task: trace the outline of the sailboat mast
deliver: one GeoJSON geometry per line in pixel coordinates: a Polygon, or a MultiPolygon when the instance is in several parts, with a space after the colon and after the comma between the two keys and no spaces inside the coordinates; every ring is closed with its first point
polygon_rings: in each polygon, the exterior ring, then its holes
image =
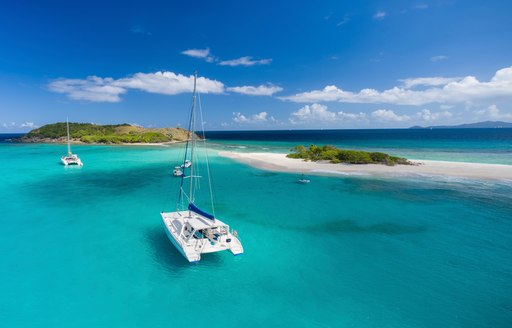
{"type": "Polygon", "coordinates": [[[69,124],[69,120],[67,116],[67,142],[68,154],[71,155],[70,145],[70,141],[69,124]]]}
{"type": "Polygon", "coordinates": [[[196,105],[196,89],[197,71],[195,71],[194,76],[193,100],[192,112],[191,117],[191,131],[190,131],[192,135],[191,138],[192,145],[191,146],[191,160],[192,164],[190,168],[190,187],[189,191],[190,195],[190,201],[192,204],[194,200],[193,196],[194,168],[194,155],[196,143],[195,133],[196,105]]]}

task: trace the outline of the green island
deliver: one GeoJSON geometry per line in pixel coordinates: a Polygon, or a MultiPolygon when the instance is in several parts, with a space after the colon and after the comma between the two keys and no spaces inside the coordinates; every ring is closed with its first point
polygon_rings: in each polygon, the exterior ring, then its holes
{"type": "Polygon", "coordinates": [[[287,157],[292,158],[303,159],[307,161],[328,161],[331,163],[367,164],[382,164],[392,166],[399,164],[406,165],[414,165],[406,159],[389,155],[385,153],[377,152],[370,152],[355,150],[349,150],[339,149],[330,145],[318,146],[313,144],[308,147],[300,145],[291,149],[292,153],[288,154],[287,157]]]}
{"type": "MultiPolygon", "coordinates": [[[[71,142],[76,143],[124,144],[145,143],[157,143],[185,141],[189,138],[190,132],[181,128],[145,128],[128,124],[110,125],[100,125],[89,123],[70,123],[69,124],[71,142]]],[[[49,124],[33,130],[32,130],[17,141],[24,143],[65,143],[67,140],[66,122],[58,122],[60,123],[49,124]]]]}

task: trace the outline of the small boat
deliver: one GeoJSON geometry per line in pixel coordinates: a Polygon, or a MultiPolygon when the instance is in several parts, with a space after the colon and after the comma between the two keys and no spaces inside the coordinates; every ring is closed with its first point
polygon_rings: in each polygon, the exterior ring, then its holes
{"type": "Polygon", "coordinates": [[[193,163],[189,160],[185,160],[183,164],[179,167],[184,168],[189,168],[192,164],[193,163]]]}
{"type": "Polygon", "coordinates": [[[183,176],[183,171],[182,171],[180,166],[175,166],[173,170],[173,174],[175,177],[179,177],[183,176]]]}
{"type": "Polygon", "coordinates": [[[305,177],[304,174],[302,174],[300,180],[299,178],[298,182],[303,184],[310,183],[310,180],[305,177]]]}
{"type": "MultiPolygon", "coordinates": [[[[192,137],[186,142],[183,166],[176,166],[173,172],[181,172],[181,178],[175,212],[161,212],[161,216],[166,235],[179,252],[190,262],[200,262],[202,254],[228,250],[234,255],[242,254],[244,250],[236,230],[231,230],[229,225],[218,219],[215,215],[206,146],[203,152],[205,157],[204,170],[208,177],[207,182],[209,189],[208,201],[211,205],[211,214],[199,208],[197,204],[203,204],[207,202],[201,199],[199,190],[195,190],[199,185],[198,180],[202,177],[196,174],[201,168],[197,166],[202,162],[197,160],[199,156],[196,147],[197,140],[196,133],[192,133],[192,137]],[[181,169],[190,168],[186,176],[181,169]]],[[[194,85],[189,130],[195,132],[196,110],[196,99],[197,93],[196,89],[197,73],[194,74],[194,85]]],[[[202,137],[204,146],[207,141],[202,137]]]]}
{"type": "Polygon", "coordinates": [[[83,166],[83,164],[78,155],[72,153],[71,150],[70,143],[69,122],[67,118],[67,146],[68,150],[67,155],[61,157],[61,161],[63,165],[67,166],[70,165],[74,165],[83,166]]]}

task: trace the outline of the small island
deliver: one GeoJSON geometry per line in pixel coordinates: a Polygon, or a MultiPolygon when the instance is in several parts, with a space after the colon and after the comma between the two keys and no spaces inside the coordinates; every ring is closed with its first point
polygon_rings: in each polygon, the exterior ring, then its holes
{"type": "Polygon", "coordinates": [[[398,164],[405,165],[412,165],[414,164],[404,158],[392,156],[379,152],[370,152],[354,150],[343,150],[330,145],[319,146],[311,145],[308,148],[301,145],[295,147],[291,150],[294,152],[287,155],[288,158],[299,158],[308,161],[329,161],[330,163],[367,164],[384,164],[389,166],[393,166],[398,164]]]}
{"type": "MultiPolygon", "coordinates": [[[[89,123],[69,123],[70,133],[70,138],[72,143],[103,144],[145,144],[156,143],[177,142],[186,141],[190,137],[190,132],[181,128],[145,128],[128,124],[110,125],[100,125],[89,123]]],[[[66,122],[58,122],[60,123],[49,124],[33,130],[17,140],[18,142],[27,143],[63,143],[67,142],[66,122]]]]}

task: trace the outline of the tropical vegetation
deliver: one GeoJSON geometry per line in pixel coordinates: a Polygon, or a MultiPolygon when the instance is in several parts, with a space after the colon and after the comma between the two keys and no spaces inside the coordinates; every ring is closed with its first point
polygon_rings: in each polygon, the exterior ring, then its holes
{"type": "Polygon", "coordinates": [[[287,157],[292,158],[299,158],[308,161],[328,161],[331,163],[367,164],[383,164],[391,166],[398,164],[411,165],[411,162],[404,158],[392,156],[381,152],[369,152],[357,150],[349,150],[339,149],[330,145],[318,146],[313,144],[307,147],[300,145],[291,149],[292,153],[288,154],[287,157]]]}
{"type": "MultiPolygon", "coordinates": [[[[70,137],[74,142],[93,143],[111,143],[115,144],[122,143],[156,143],[187,140],[190,134],[187,130],[180,128],[167,128],[153,129],[145,128],[128,124],[108,125],[100,125],[89,123],[69,123],[70,131],[70,137]]],[[[65,121],[60,123],[49,124],[33,130],[21,138],[21,142],[56,142],[65,141],[67,134],[65,121]]]]}

